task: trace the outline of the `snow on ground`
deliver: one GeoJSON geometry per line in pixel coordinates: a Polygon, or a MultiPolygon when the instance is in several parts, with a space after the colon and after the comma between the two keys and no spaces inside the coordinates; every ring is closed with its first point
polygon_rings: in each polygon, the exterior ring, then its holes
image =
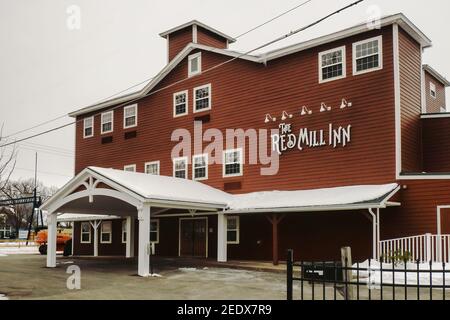
{"type": "Polygon", "coordinates": [[[6,247],[0,246],[0,257],[3,257],[8,255],[21,254],[39,254],[38,247],[36,246],[23,246],[19,247],[19,246],[14,247],[10,246],[6,247]]]}
{"type": "MultiPolygon", "coordinates": [[[[371,259],[370,266],[370,271],[360,271],[359,274],[361,281],[367,281],[373,285],[377,285],[381,284],[381,280],[385,284],[392,284],[394,280],[396,284],[405,284],[405,279],[408,285],[417,285],[430,286],[430,280],[433,286],[442,286],[445,279],[445,285],[450,286],[450,264],[448,264],[444,267],[446,272],[444,277],[444,269],[442,263],[433,263],[430,269],[430,263],[425,263],[419,264],[419,269],[417,263],[406,263],[406,273],[404,263],[399,264],[394,267],[395,276],[392,271],[383,271],[386,270],[393,270],[393,263],[382,263],[383,272],[380,271],[381,266],[379,262],[371,259]],[[418,280],[418,268],[420,272],[418,280]]],[[[369,261],[359,264],[359,269],[368,269],[369,265],[369,261]]],[[[357,272],[355,269],[353,273],[356,278],[357,272]]],[[[352,267],[357,268],[356,264],[352,267]]]]}
{"type": "Polygon", "coordinates": [[[10,300],[5,296],[7,295],[1,294],[0,295],[0,301],[3,300],[10,300]]]}

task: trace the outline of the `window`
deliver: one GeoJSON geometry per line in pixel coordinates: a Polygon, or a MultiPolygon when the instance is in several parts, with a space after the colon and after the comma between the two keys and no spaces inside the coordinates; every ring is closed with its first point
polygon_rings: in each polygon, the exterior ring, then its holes
{"type": "Polygon", "coordinates": [[[243,170],[242,149],[236,149],[232,150],[228,150],[224,151],[223,177],[224,176],[225,177],[242,176],[243,172],[243,170]]]}
{"type": "Polygon", "coordinates": [[[84,126],[83,137],[85,138],[89,138],[94,136],[94,117],[89,117],[84,119],[84,126]]]}
{"type": "Polygon", "coordinates": [[[184,92],[179,92],[174,94],[173,99],[173,108],[174,108],[173,112],[174,117],[178,117],[180,116],[187,115],[188,113],[188,91],[182,91],[184,92]]]}
{"type": "Polygon", "coordinates": [[[158,244],[159,242],[159,220],[152,220],[150,223],[150,242],[153,243],[158,244]]]}
{"type": "Polygon", "coordinates": [[[188,76],[191,77],[195,75],[199,74],[202,72],[201,57],[201,52],[188,56],[188,76]]]}
{"type": "Polygon", "coordinates": [[[90,223],[88,222],[82,222],[81,225],[81,243],[91,243],[91,230],[90,223]]]}
{"type": "Polygon", "coordinates": [[[204,180],[208,179],[208,156],[207,154],[203,154],[201,155],[197,155],[193,157],[193,180],[204,180]]]}
{"type": "Polygon", "coordinates": [[[137,104],[135,104],[130,106],[124,107],[124,129],[135,127],[137,126],[137,104]]]}
{"type": "Polygon", "coordinates": [[[126,243],[127,241],[127,220],[123,220],[122,223],[122,243],[126,243]]]}
{"type": "Polygon", "coordinates": [[[173,160],[173,176],[177,178],[181,178],[186,179],[187,177],[187,157],[181,157],[183,158],[178,158],[173,160]]]}
{"type": "Polygon", "coordinates": [[[109,244],[112,243],[112,222],[110,221],[103,221],[101,224],[101,233],[100,242],[103,243],[109,244]]]}
{"type": "Polygon", "coordinates": [[[136,165],[134,164],[132,165],[130,165],[124,166],[124,171],[131,172],[136,172],[136,165]]]}
{"type": "Polygon", "coordinates": [[[145,173],[147,174],[156,175],[160,175],[160,162],[158,161],[154,161],[156,162],[150,162],[145,164],[145,173]]]}
{"type": "Polygon", "coordinates": [[[345,62],[346,53],[345,46],[342,47],[319,53],[319,82],[321,83],[339,79],[346,77],[346,60],[345,62]]]}
{"type": "Polygon", "coordinates": [[[436,85],[434,83],[430,82],[430,94],[432,98],[436,99],[437,97],[436,85]]]}
{"type": "Polygon", "coordinates": [[[209,84],[194,89],[194,112],[199,112],[209,110],[211,109],[211,85],[209,84]]]}
{"type": "Polygon", "coordinates": [[[103,134],[113,132],[113,119],[114,115],[113,111],[109,111],[101,114],[101,133],[103,134]]]}
{"type": "Polygon", "coordinates": [[[239,244],[239,217],[227,217],[227,243],[230,244],[239,244]]]}
{"type": "Polygon", "coordinates": [[[0,226],[0,239],[7,239],[11,237],[12,229],[12,227],[4,226],[0,226]]]}
{"type": "Polygon", "coordinates": [[[353,74],[355,75],[365,73],[382,69],[382,36],[374,38],[355,43],[353,45],[353,74]]]}

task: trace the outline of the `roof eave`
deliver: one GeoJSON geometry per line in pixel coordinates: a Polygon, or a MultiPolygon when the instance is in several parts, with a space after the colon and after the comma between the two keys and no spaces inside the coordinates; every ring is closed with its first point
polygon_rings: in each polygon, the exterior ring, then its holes
{"type": "Polygon", "coordinates": [[[188,27],[194,25],[201,27],[207,30],[220,36],[225,39],[230,43],[232,43],[236,42],[236,39],[232,37],[227,35],[222,32],[203,23],[197,20],[193,20],[188,22],[170,29],[159,34],[160,37],[165,38],[172,33],[173,33],[188,27]]]}

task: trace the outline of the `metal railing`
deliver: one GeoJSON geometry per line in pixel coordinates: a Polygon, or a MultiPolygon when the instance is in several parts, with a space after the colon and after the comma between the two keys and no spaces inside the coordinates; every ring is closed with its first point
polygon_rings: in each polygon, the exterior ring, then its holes
{"type": "Polygon", "coordinates": [[[433,262],[443,262],[450,263],[450,235],[439,235],[425,234],[416,236],[380,241],[379,246],[380,259],[384,262],[391,262],[393,256],[408,256],[408,261],[433,262]]]}
{"type": "Polygon", "coordinates": [[[350,265],[346,258],[343,262],[294,262],[293,251],[289,249],[287,260],[287,300],[400,300],[450,300],[450,265],[443,263],[431,263],[421,264],[419,260],[414,263],[402,263],[394,262],[387,264],[370,261],[364,264],[358,263],[350,265]]]}

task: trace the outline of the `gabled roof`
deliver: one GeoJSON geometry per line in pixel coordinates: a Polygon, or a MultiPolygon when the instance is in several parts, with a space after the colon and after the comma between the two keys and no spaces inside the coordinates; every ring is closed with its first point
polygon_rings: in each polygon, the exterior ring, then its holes
{"type": "Polygon", "coordinates": [[[450,82],[443,76],[430,66],[428,65],[424,65],[423,68],[423,70],[427,72],[431,75],[442,84],[446,87],[448,87],[450,86],[450,82]]]}
{"type": "Polygon", "coordinates": [[[227,39],[229,43],[232,43],[236,41],[236,39],[221,32],[216,29],[209,26],[197,20],[193,20],[188,22],[161,33],[159,35],[164,38],[167,38],[168,35],[175,32],[186,28],[195,25],[205,29],[222,37],[223,38],[227,39]]]}
{"type": "MultiPolygon", "coordinates": [[[[350,28],[324,36],[279,49],[274,50],[260,55],[244,55],[240,53],[226,49],[221,49],[203,45],[191,43],[186,46],[175,58],[160,71],[157,76],[147,83],[143,89],[120,96],[70,113],[69,116],[74,117],[106,108],[115,105],[137,100],[144,97],[192,51],[196,49],[203,50],[250,61],[257,63],[266,63],[271,60],[276,59],[341,39],[368,32],[367,23],[362,23],[350,28]]],[[[430,39],[421,31],[404,15],[400,13],[382,18],[380,22],[381,27],[397,24],[401,27],[424,48],[430,47],[432,44],[430,39]]],[[[163,33],[162,36],[168,32],[184,26],[183,25],[163,33]]],[[[194,20],[189,23],[200,23],[194,20]]]]}
{"type": "Polygon", "coordinates": [[[263,63],[258,56],[246,55],[235,51],[216,48],[200,44],[190,43],[163,68],[154,78],[150,80],[142,87],[142,86],[137,90],[115,98],[75,111],[69,114],[69,116],[74,117],[87,113],[93,112],[98,110],[144,97],[180,63],[185,58],[194,50],[201,50],[215,53],[231,57],[232,58],[237,58],[257,63],[263,63]]]}

